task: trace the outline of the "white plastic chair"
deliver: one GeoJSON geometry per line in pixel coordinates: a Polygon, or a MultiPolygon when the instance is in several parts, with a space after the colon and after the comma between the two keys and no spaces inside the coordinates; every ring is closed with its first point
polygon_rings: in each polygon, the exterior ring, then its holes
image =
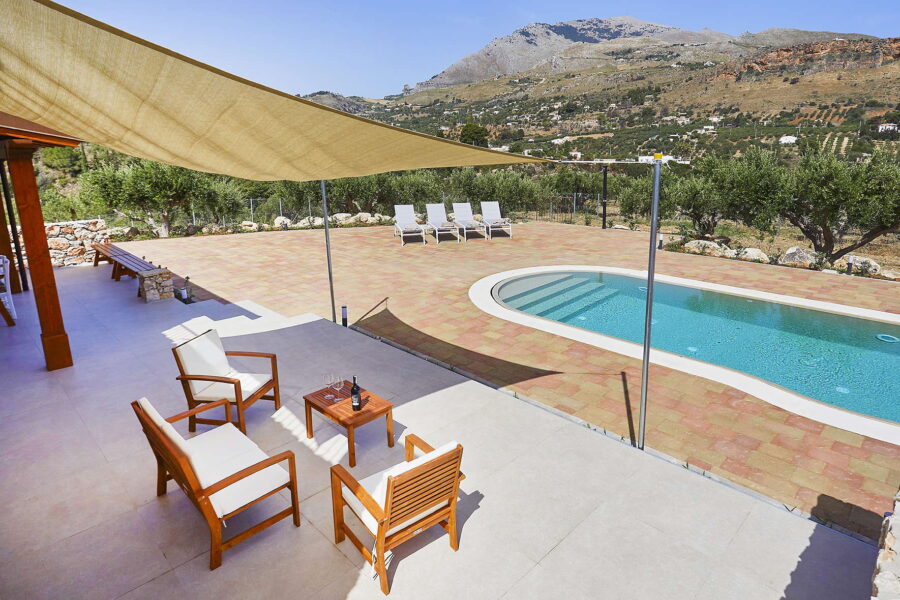
{"type": "Polygon", "coordinates": [[[0,300],[5,306],[13,319],[18,319],[13,300],[11,286],[11,271],[12,267],[8,258],[4,255],[0,255],[0,300]]]}
{"type": "Polygon", "coordinates": [[[454,235],[458,243],[460,242],[457,226],[448,219],[444,204],[426,204],[427,220],[427,227],[431,229],[435,237],[437,243],[439,243],[441,233],[450,233],[454,235]]]}
{"type": "Polygon", "coordinates": [[[405,236],[421,236],[423,244],[427,243],[425,237],[427,229],[417,222],[413,206],[411,205],[394,205],[395,217],[395,225],[394,236],[400,235],[401,239],[401,245],[405,245],[405,236]]]}
{"type": "Polygon", "coordinates": [[[458,229],[462,230],[464,238],[467,242],[467,235],[469,231],[481,232],[489,240],[488,231],[483,223],[475,220],[472,212],[471,205],[467,202],[464,203],[453,203],[454,217],[454,223],[458,229]]]}
{"type": "Polygon", "coordinates": [[[512,224],[510,220],[502,217],[498,202],[493,201],[491,202],[481,202],[481,206],[483,222],[490,238],[492,238],[493,232],[496,229],[507,232],[510,238],[512,237],[512,224]]]}

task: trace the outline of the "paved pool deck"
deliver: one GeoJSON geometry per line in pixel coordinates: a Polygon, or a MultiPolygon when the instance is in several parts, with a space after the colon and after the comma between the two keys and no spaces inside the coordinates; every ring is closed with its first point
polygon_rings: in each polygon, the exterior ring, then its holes
{"type": "MultiPolygon", "coordinates": [[[[410,243],[402,247],[387,227],[332,229],[336,301],[349,306],[351,321],[366,330],[629,439],[634,437],[640,391],[640,361],[489,316],[478,309],[468,299],[469,286],[484,276],[511,269],[554,264],[589,264],[645,269],[648,242],[646,233],[547,223],[531,223],[515,227],[513,238],[472,239],[467,243],[410,243]]],[[[900,447],[803,418],[726,385],[665,368],[652,365],[646,440],[647,446],[707,472],[746,487],[800,511],[874,539],[880,522],[900,484],[900,447]]],[[[266,232],[131,242],[121,245],[169,268],[229,302],[250,299],[285,315],[312,312],[330,318],[323,234],[322,230],[266,232]]],[[[900,284],[701,256],[660,252],[657,261],[658,273],[900,314],[900,284]]]]}

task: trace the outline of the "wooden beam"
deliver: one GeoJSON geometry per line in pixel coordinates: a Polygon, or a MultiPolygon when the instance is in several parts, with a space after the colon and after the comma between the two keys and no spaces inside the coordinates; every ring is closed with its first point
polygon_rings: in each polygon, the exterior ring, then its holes
{"type": "Polygon", "coordinates": [[[73,366],[73,362],[68,337],[65,331],[45,230],[32,158],[35,149],[33,145],[7,141],[6,150],[8,165],[31,273],[31,281],[41,328],[41,337],[47,369],[52,370],[73,366]]]}
{"type": "MultiPolygon", "coordinates": [[[[13,250],[12,239],[9,228],[9,223],[6,217],[4,203],[0,203],[0,254],[4,255],[10,260],[10,278],[9,285],[12,293],[20,293],[22,289],[19,272],[16,266],[17,262],[15,254],[13,250]]],[[[0,160],[0,170],[5,169],[5,165],[0,160]]],[[[4,191],[2,186],[0,186],[0,196],[2,196],[4,191]]],[[[5,176],[1,170],[0,175],[2,175],[5,183],[5,176]]],[[[17,235],[15,231],[11,235],[17,235]]]]}

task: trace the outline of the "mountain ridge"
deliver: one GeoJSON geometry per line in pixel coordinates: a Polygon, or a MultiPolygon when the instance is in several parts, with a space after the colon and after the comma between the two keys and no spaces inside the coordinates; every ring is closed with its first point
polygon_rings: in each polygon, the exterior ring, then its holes
{"type": "Polygon", "coordinates": [[[496,77],[526,72],[544,65],[560,65],[576,45],[590,47],[618,40],[653,39],[664,45],[709,46],[718,52],[737,58],[767,47],[791,46],[801,43],[821,42],[836,38],[857,39],[877,39],[866,34],[813,31],[785,28],[771,28],[755,33],[747,32],[734,36],[707,28],[695,31],[651,22],[627,16],[579,19],[551,24],[535,22],[515,30],[511,34],[495,38],[479,50],[461,58],[428,80],[420,82],[414,87],[405,85],[403,94],[412,94],[426,90],[479,82],[496,77]]]}

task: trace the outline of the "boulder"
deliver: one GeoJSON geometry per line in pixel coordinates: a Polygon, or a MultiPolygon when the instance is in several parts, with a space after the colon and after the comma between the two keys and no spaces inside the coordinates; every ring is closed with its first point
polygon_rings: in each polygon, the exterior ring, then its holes
{"type": "Polygon", "coordinates": [[[320,217],[306,217],[293,224],[296,226],[302,228],[318,227],[324,225],[324,219],[320,217]]]}
{"type": "Polygon", "coordinates": [[[689,253],[720,257],[725,256],[725,252],[727,249],[714,242],[703,240],[694,240],[684,245],[685,251],[689,253]]]}
{"type": "Polygon", "coordinates": [[[331,223],[338,224],[343,224],[350,220],[353,216],[349,213],[336,213],[331,216],[331,223]]]}
{"type": "Polygon", "coordinates": [[[67,256],[80,256],[84,255],[86,251],[83,246],[75,246],[77,247],[72,247],[67,250],[67,256]]]}
{"type": "Polygon", "coordinates": [[[374,221],[372,214],[367,212],[359,212],[354,218],[355,221],[362,224],[366,224],[373,223],[374,221]]]}
{"type": "Polygon", "coordinates": [[[900,270],[882,270],[879,274],[883,277],[894,280],[900,280],[900,270]]]}
{"type": "Polygon", "coordinates": [[[290,219],[286,217],[279,216],[274,219],[273,223],[275,228],[288,229],[292,224],[290,219]]]}
{"type": "Polygon", "coordinates": [[[811,268],[816,262],[816,256],[808,250],[798,246],[793,246],[786,251],[779,261],[779,264],[789,266],[807,268],[811,268]]]}
{"type": "Polygon", "coordinates": [[[268,223],[260,223],[259,225],[259,229],[263,231],[268,231],[272,229],[272,225],[271,227],[268,223]]]}
{"type": "Polygon", "coordinates": [[[769,256],[761,250],[757,248],[745,248],[741,251],[736,253],[735,258],[745,261],[752,262],[769,263],[770,261],[769,256]]]}
{"type": "Polygon", "coordinates": [[[616,224],[618,225],[614,225],[610,228],[614,229],[623,230],[631,230],[628,226],[622,225],[620,225],[616,224]]]}
{"type": "Polygon", "coordinates": [[[254,232],[259,230],[259,225],[251,221],[241,221],[241,229],[244,231],[249,231],[254,232]]]}
{"type": "Polygon", "coordinates": [[[215,234],[219,233],[223,231],[223,227],[215,223],[211,223],[204,226],[201,231],[205,234],[215,234]]]}
{"type": "Polygon", "coordinates": [[[380,224],[388,224],[393,223],[395,217],[392,217],[378,213],[373,215],[373,222],[380,224]]]}
{"type": "MultiPolygon", "coordinates": [[[[860,256],[854,256],[853,261],[853,273],[858,274],[881,274],[881,266],[875,261],[869,258],[860,256]]],[[[834,262],[835,267],[846,271],[848,261],[846,256],[834,262]]]]}

